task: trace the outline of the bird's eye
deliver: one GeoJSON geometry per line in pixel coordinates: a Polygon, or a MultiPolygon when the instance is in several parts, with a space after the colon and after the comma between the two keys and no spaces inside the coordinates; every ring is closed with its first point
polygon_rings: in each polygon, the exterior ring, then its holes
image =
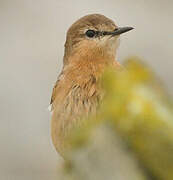
{"type": "Polygon", "coordinates": [[[86,34],[87,37],[92,38],[95,36],[96,32],[93,30],[87,30],[85,34],[86,34]]]}

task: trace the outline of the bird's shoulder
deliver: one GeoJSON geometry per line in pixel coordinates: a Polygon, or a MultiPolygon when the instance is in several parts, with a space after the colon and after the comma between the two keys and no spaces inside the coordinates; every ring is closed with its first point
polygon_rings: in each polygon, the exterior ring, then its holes
{"type": "Polygon", "coordinates": [[[53,109],[53,105],[56,98],[59,90],[57,90],[61,88],[61,82],[64,77],[63,70],[59,75],[54,85],[52,92],[51,101],[50,99],[51,112],[53,109]]]}
{"type": "Polygon", "coordinates": [[[65,75],[66,74],[62,71],[58,77],[56,82],[53,88],[50,104],[51,106],[51,111],[53,110],[57,103],[61,103],[65,101],[65,99],[69,100],[70,101],[74,101],[69,99],[77,99],[79,98],[80,100],[88,98],[90,99],[93,96],[99,93],[98,92],[97,80],[95,76],[91,75],[86,78],[79,78],[79,76],[74,79],[71,79],[65,75]]]}

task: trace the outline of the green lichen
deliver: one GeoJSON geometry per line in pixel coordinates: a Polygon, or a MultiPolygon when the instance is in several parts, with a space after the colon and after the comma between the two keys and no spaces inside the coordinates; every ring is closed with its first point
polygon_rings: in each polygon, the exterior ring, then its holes
{"type": "MultiPolygon", "coordinates": [[[[130,58],[125,63],[125,70],[121,71],[115,71],[109,68],[104,74],[102,80],[102,85],[106,92],[105,97],[101,105],[96,118],[91,118],[81,127],[74,130],[67,141],[71,145],[66,154],[67,163],[69,161],[71,165],[72,172],[65,174],[69,177],[75,176],[76,180],[81,179],[90,179],[94,177],[104,177],[107,179],[116,179],[115,169],[116,163],[121,163],[123,167],[129,167],[135,165],[130,171],[126,170],[129,175],[129,179],[149,179],[148,174],[156,179],[173,180],[173,108],[171,99],[167,94],[163,87],[149,68],[142,63],[136,58],[130,58]],[[77,165],[81,159],[82,159],[81,168],[90,168],[94,162],[97,166],[92,173],[96,172],[96,176],[87,175],[87,171],[83,172],[77,165]],[[102,164],[108,164],[109,168],[109,173],[104,172],[103,167],[106,167],[102,164]],[[106,146],[107,146],[111,149],[109,154],[106,153],[106,146]],[[110,155],[112,157],[112,161],[113,168],[110,164],[110,155]],[[110,132],[111,132],[106,140],[104,137],[110,132]],[[82,157],[86,156],[86,158],[78,158],[78,155],[82,157]],[[97,176],[99,171],[102,176],[97,176]],[[93,158],[90,157],[90,153],[92,153],[93,158]],[[98,154],[102,154],[102,156],[97,156],[98,154]],[[117,142],[118,138],[118,144],[112,142],[117,142]],[[102,165],[98,165],[99,161],[102,165]],[[98,130],[103,128],[103,131],[98,130]],[[114,158],[115,156],[121,158],[114,158]],[[107,145],[105,143],[107,140],[107,145]]],[[[127,172],[122,171],[121,178],[127,179],[123,174],[127,172]]]]}

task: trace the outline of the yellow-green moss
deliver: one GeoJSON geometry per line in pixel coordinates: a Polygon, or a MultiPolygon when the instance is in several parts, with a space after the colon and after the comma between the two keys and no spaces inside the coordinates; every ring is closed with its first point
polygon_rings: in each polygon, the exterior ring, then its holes
{"type": "MultiPolygon", "coordinates": [[[[93,138],[93,133],[97,127],[101,125],[105,126],[109,125],[109,128],[115,132],[115,137],[119,136],[122,140],[131,149],[129,149],[135,156],[141,165],[157,179],[172,180],[173,178],[173,110],[172,103],[169,96],[165,92],[165,91],[158,82],[154,75],[149,68],[145,66],[137,59],[131,58],[125,62],[125,70],[120,72],[116,72],[110,69],[105,72],[102,79],[102,85],[106,92],[105,98],[102,103],[97,115],[97,118],[92,118],[86,121],[87,123],[73,132],[68,140],[72,147],[71,151],[80,151],[80,148],[84,148],[88,146],[88,142],[92,140],[91,137],[93,138]]],[[[141,172],[141,178],[144,178],[141,172]]],[[[70,159],[68,154],[68,158],[70,159]]]]}

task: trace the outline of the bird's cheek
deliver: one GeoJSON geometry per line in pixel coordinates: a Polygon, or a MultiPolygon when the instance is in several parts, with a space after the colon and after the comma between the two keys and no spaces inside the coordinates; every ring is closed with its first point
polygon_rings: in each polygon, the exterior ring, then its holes
{"type": "Polygon", "coordinates": [[[120,37],[118,36],[119,37],[111,38],[109,41],[109,47],[113,49],[114,50],[115,50],[119,47],[120,43],[120,37]]]}

